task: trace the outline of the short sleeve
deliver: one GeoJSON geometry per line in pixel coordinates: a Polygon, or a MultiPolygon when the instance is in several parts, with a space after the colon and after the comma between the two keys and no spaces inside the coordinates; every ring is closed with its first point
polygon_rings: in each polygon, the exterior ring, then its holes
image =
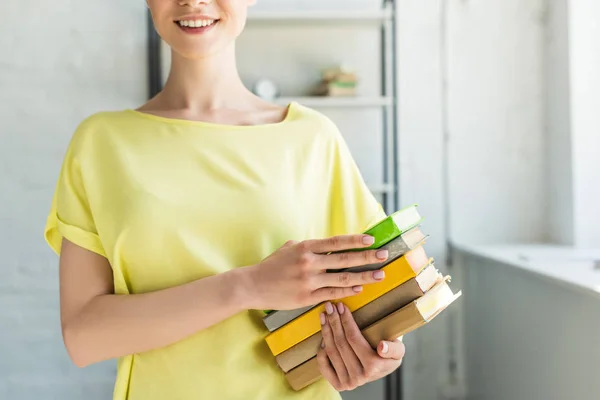
{"type": "Polygon", "coordinates": [[[66,152],[59,174],[46,223],[44,234],[46,241],[56,254],[60,255],[62,239],[64,238],[77,245],[98,254],[106,257],[105,252],[98,234],[91,211],[89,199],[82,173],[81,160],[85,156],[79,134],[82,132],[76,132],[66,152]]]}
{"type": "Polygon", "coordinates": [[[355,234],[364,232],[370,227],[386,217],[386,213],[364,180],[361,172],[346,142],[336,128],[335,133],[333,161],[331,170],[332,176],[330,191],[330,232],[332,236],[344,234],[355,234]]]}

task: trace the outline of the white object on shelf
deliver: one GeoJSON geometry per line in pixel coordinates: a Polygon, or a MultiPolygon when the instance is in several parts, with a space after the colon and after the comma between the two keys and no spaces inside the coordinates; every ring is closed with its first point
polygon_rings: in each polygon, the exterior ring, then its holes
{"type": "Polygon", "coordinates": [[[393,103],[391,97],[363,97],[359,96],[353,97],[338,97],[316,96],[312,97],[279,97],[274,100],[276,102],[283,105],[288,104],[293,101],[308,107],[339,107],[343,108],[360,107],[380,107],[391,106],[393,103]]]}
{"type": "Polygon", "coordinates": [[[266,100],[272,101],[276,99],[279,94],[279,89],[275,83],[269,79],[263,78],[257,81],[253,86],[253,92],[260,97],[266,100]]]}

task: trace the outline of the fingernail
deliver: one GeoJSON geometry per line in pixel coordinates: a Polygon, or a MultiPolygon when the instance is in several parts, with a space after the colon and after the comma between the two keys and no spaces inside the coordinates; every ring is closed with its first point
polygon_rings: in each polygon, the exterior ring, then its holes
{"type": "Polygon", "coordinates": [[[387,259],[388,255],[388,250],[381,250],[376,252],[376,257],[380,259],[387,259]]]}
{"type": "Polygon", "coordinates": [[[330,315],[334,312],[332,304],[329,302],[328,301],[325,305],[326,311],[328,315],[330,315]]]}
{"type": "Polygon", "coordinates": [[[373,273],[373,278],[379,280],[383,279],[385,276],[385,272],[381,270],[378,270],[373,273]]]}
{"type": "Polygon", "coordinates": [[[382,348],[381,352],[384,354],[386,354],[388,351],[388,346],[387,342],[383,341],[385,342],[382,342],[382,348]]]}
{"type": "Polygon", "coordinates": [[[325,325],[326,321],[326,318],[324,313],[320,313],[320,321],[321,325],[325,325]]]}
{"type": "Polygon", "coordinates": [[[363,243],[366,245],[372,245],[374,242],[374,237],[370,236],[364,236],[363,239],[363,243]]]}
{"type": "Polygon", "coordinates": [[[342,303],[338,303],[337,306],[338,312],[341,314],[343,314],[345,309],[344,305],[342,303]]]}
{"type": "Polygon", "coordinates": [[[321,342],[321,348],[325,348],[325,343],[323,339],[321,342]]]}
{"type": "Polygon", "coordinates": [[[362,286],[354,286],[352,289],[354,292],[359,293],[362,291],[362,286]]]}

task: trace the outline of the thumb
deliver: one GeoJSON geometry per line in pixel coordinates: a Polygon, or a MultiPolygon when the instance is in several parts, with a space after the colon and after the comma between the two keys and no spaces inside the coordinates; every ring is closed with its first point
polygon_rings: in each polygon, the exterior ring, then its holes
{"type": "Polygon", "coordinates": [[[391,342],[389,341],[380,341],[377,347],[377,352],[379,356],[383,358],[388,359],[402,360],[405,354],[405,347],[401,340],[391,342]]]}

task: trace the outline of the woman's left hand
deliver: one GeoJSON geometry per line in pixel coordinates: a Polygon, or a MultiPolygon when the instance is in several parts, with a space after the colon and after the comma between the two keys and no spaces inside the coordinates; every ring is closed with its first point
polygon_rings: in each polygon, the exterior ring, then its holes
{"type": "Polygon", "coordinates": [[[338,391],[347,391],[384,377],[388,375],[400,367],[405,353],[404,344],[399,340],[391,342],[387,341],[382,341],[378,344],[376,352],[371,346],[360,331],[349,309],[341,303],[334,305],[327,302],[326,307],[327,314],[320,314],[323,341],[317,357],[321,373],[332,385],[338,391]]]}

